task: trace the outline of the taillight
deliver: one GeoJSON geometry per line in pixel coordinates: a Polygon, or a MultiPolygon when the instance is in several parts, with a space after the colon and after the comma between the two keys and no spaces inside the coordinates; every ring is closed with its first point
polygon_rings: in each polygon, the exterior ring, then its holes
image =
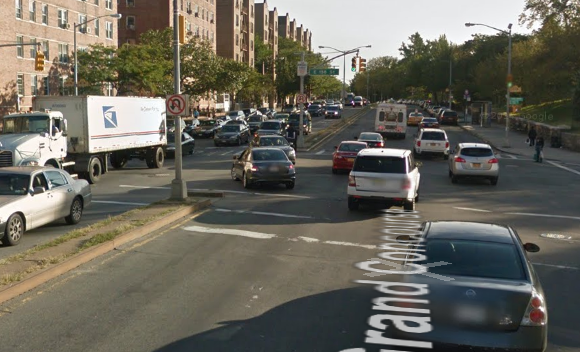
{"type": "Polygon", "coordinates": [[[521,323],[522,326],[541,326],[546,325],[547,319],[546,304],[542,297],[537,292],[533,291],[532,294],[532,298],[531,298],[521,323]]]}
{"type": "Polygon", "coordinates": [[[407,190],[411,189],[411,180],[409,179],[405,179],[404,181],[403,179],[403,184],[402,188],[403,190],[407,190]]]}
{"type": "Polygon", "coordinates": [[[289,165],[289,170],[293,170],[294,169],[294,165],[292,164],[289,165]]]}
{"type": "Polygon", "coordinates": [[[465,163],[466,161],[466,160],[458,156],[455,156],[454,158],[454,162],[465,163]]]}
{"type": "Polygon", "coordinates": [[[449,146],[449,142],[446,142],[445,147],[446,148],[450,147],[449,146]]]}
{"type": "Polygon", "coordinates": [[[252,166],[251,169],[251,171],[255,172],[259,171],[259,168],[256,166],[252,166]]]}
{"type": "Polygon", "coordinates": [[[421,145],[421,141],[419,141],[421,140],[417,141],[417,146],[420,147],[421,145]]]}
{"type": "Polygon", "coordinates": [[[498,163],[498,159],[494,158],[492,159],[491,159],[487,162],[491,164],[496,164],[498,163]]]}
{"type": "Polygon", "coordinates": [[[384,146],[384,142],[380,142],[376,145],[379,147],[383,147],[384,146]]]}
{"type": "Polygon", "coordinates": [[[356,181],[355,176],[349,175],[349,181],[348,185],[352,187],[356,187],[356,181]]]}

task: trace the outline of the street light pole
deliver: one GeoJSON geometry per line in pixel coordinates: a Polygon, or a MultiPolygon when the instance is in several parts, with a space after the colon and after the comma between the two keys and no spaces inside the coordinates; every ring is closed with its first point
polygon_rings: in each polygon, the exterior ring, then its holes
{"type": "MultiPolygon", "coordinates": [[[[299,128],[299,132],[297,137],[296,146],[297,149],[301,149],[304,148],[304,135],[303,137],[304,131],[304,103],[300,103],[300,109],[299,128]]],[[[300,75],[300,94],[303,95],[304,93],[304,75],[300,75]]],[[[305,64],[305,52],[301,52],[301,64],[305,64]]]]}
{"type": "Polygon", "coordinates": [[[78,24],[73,22],[73,27],[74,37],[73,44],[74,66],[74,82],[75,96],[78,96],[78,70],[77,47],[77,28],[85,25],[100,18],[107,17],[111,17],[115,18],[120,19],[122,18],[122,14],[108,14],[106,15],[98,16],[90,20],[78,24]]]}
{"type": "Polygon", "coordinates": [[[452,107],[452,86],[452,61],[450,58],[449,63],[449,101],[449,108],[451,111],[452,107]]]}

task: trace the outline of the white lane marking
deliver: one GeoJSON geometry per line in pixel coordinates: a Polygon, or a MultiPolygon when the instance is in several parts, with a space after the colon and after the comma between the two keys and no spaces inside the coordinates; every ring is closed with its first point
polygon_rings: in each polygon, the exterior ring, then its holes
{"type": "Polygon", "coordinates": [[[454,209],[469,211],[480,212],[491,213],[492,211],[485,210],[481,209],[468,208],[460,207],[454,207],[454,209]]]}
{"type": "Polygon", "coordinates": [[[580,270],[580,268],[576,267],[566,266],[561,265],[557,265],[541,263],[535,263],[535,262],[531,264],[542,266],[552,267],[561,269],[565,269],[580,270]]]}
{"type": "Polygon", "coordinates": [[[314,217],[307,216],[303,216],[287,214],[276,213],[268,212],[250,211],[238,210],[233,210],[220,208],[216,208],[215,211],[222,212],[227,212],[245,214],[263,215],[268,216],[282,217],[289,218],[315,219],[314,218],[314,217]]]}
{"type": "Polygon", "coordinates": [[[262,233],[250,231],[232,229],[218,228],[212,228],[197,226],[189,226],[184,228],[184,230],[194,232],[221,234],[246,237],[258,239],[269,239],[277,237],[277,235],[273,234],[262,233]]]}
{"type": "Polygon", "coordinates": [[[322,155],[325,151],[326,150],[322,150],[316,153],[314,154],[317,155],[322,155]]]}
{"type": "Polygon", "coordinates": [[[225,152],[219,155],[225,156],[226,155],[235,153],[236,152],[231,150],[226,152],[225,152]]]}
{"type": "Polygon", "coordinates": [[[344,242],[334,241],[326,241],[322,243],[328,244],[345,246],[349,246],[365,248],[370,249],[375,249],[378,248],[374,245],[366,245],[355,243],[344,242]]]}
{"type": "Polygon", "coordinates": [[[220,147],[207,147],[204,149],[217,149],[220,147]]]}
{"type": "Polygon", "coordinates": [[[90,202],[94,203],[111,204],[124,205],[128,205],[145,206],[151,204],[149,203],[139,203],[127,202],[109,201],[103,201],[93,200],[90,202]]]}
{"type": "Polygon", "coordinates": [[[570,168],[564,166],[558,163],[550,161],[545,161],[548,163],[554,166],[570,172],[574,173],[578,175],[580,175],[580,171],[574,170],[570,168]]]}
{"type": "Polygon", "coordinates": [[[320,242],[320,240],[315,238],[312,238],[300,236],[297,238],[306,242],[312,243],[316,242],[320,242]]]}
{"type": "Polygon", "coordinates": [[[162,187],[144,186],[143,186],[125,185],[119,185],[120,188],[129,188],[146,189],[155,189],[166,190],[171,188],[169,187],[162,187]]]}
{"type": "MultiPolygon", "coordinates": [[[[292,198],[303,199],[312,199],[312,197],[286,194],[268,193],[259,193],[240,191],[225,190],[207,189],[188,189],[188,191],[201,192],[219,192],[237,194],[257,195],[261,196],[280,197],[292,198]]],[[[167,190],[172,189],[169,187],[157,187],[147,186],[125,185],[119,185],[120,188],[150,189],[167,190]]]]}
{"type": "Polygon", "coordinates": [[[513,212],[504,214],[509,215],[530,216],[539,217],[556,218],[569,219],[576,220],[580,220],[580,217],[569,216],[557,215],[542,214],[530,213],[524,213],[513,212]]]}
{"type": "Polygon", "coordinates": [[[510,154],[507,154],[507,158],[508,157],[512,159],[519,159],[515,156],[510,154]]]}

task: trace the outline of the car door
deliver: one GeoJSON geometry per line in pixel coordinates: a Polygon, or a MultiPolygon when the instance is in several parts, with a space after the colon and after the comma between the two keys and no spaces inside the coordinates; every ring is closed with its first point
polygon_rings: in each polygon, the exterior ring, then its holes
{"type": "Polygon", "coordinates": [[[244,176],[243,175],[245,167],[245,160],[249,152],[249,149],[247,149],[235,160],[234,161],[234,169],[237,177],[240,179],[244,176]]]}
{"type": "Polygon", "coordinates": [[[415,195],[417,195],[419,191],[420,185],[420,176],[419,169],[412,154],[411,154],[407,157],[408,159],[409,175],[411,179],[414,182],[415,186],[415,195]]]}
{"type": "Polygon", "coordinates": [[[74,188],[68,181],[62,171],[56,169],[45,171],[44,173],[49,182],[51,188],[52,198],[53,220],[55,220],[66,216],[70,214],[70,206],[75,196],[74,188]]]}
{"type": "Polygon", "coordinates": [[[249,130],[247,126],[243,125],[241,131],[241,141],[244,142],[244,143],[249,141],[249,130]]]}
{"type": "Polygon", "coordinates": [[[43,187],[46,191],[43,193],[33,195],[30,200],[30,211],[28,216],[30,223],[27,229],[35,228],[46,224],[54,220],[53,211],[53,195],[46,177],[42,172],[38,172],[32,175],[32,191],[36,187],[43,187]]]}

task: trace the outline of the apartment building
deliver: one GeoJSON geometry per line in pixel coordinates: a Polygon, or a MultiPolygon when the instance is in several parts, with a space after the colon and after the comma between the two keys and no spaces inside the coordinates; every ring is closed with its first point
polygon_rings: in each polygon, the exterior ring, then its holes
{"type": "Polygon", "coordinates": [[[283,16],[278,16],[278,31],[279,37],[287,38],[289,37],[290,29],[290,17],[288,13],[287,13],[283,16]]]}
{"type": "Polygon", "coordinates": [[[312,38],[312,34],[310,30],[308,29],[307,28],[304,32],[303,39],[303,47],[310,51],[312,50],[311,40],[312,38]]]}
{"type": "MultiPolygon", "coordinates": [[[[125,43],[132,44],[138,43],[141,35],[149,30],[163,30],[168,27],[173,27],[173,0],[118,0],[119,11],[123,16],[119,26],[119,47],[125,43]]],[[[215,50],[216,38],[216,5],[215,0],[179,0],[178,4],[179,8],[179,13],[185,17],[185,25],[186,33],[201,38],[210,42],[215,50]]]]}
{"type": "Polygon", "coordinates": [[[250,67],[254,67],[254,49],[256,12],[255,5],[253,0],[216,0],[217,27],[216,31],[217,35],[216,40],[216,52],[220,56],[248,64],[250,67]]]}
{"type": "Polygon", "coordinates": [[[274,64],[278,53],[278,13],[276,8],[269,10],[266,0],[264,3],[259,3],[255,4],[256,10],[256,17],[255,34],[257,39],[258,37],[262,39],[264,44],[268,45],[272,51],[272,57],[268,66],[263,68],[263,74],[270,73],[275,74],[274,64]]]}
{"type": "MultiPolygon", "coordinates": [[[[0,46],[3,64],[0,73],[0,113],[5,114],[10,112],[30,110],[33,98],[38,95],[74,95],[73,63],[74,30],[77,29],[77,50],[85,50],[89,45],[99,43],[108,46],[117,46],[117,19],[110,16],[117,14],[117,0],[13,0],[15,1],[3,0],[0,9],[0,44],[21,44],[16,46],[0,46]],[[41,72],[37,72],[34,65],[37,47],[45,54],[45,69],[41,72]]],[[[110,87],[107,93],[112,94],[110,87]]]]}

